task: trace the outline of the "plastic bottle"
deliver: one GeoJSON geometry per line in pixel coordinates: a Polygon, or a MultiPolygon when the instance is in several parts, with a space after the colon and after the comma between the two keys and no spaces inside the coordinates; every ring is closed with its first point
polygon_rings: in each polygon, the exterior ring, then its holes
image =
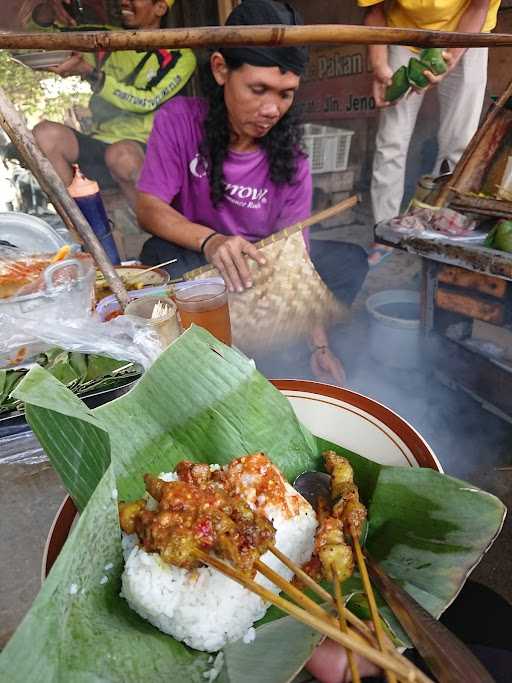
{"type": "Polygon", "coordinates": [[[69,193],[73,197],[101,243],[113,265],[120,265],[120,259],[111,230],[111,225],[106,213],[101,197],[97,182],[87,179],[80,171],[78,166],[74,164],[74,177],[72,182],[68,189],[69,193]]]}

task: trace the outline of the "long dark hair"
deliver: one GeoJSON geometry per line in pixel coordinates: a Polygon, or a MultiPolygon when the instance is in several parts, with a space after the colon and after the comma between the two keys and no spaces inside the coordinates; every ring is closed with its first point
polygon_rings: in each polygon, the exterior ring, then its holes
{"type": "MultiPolygon", "coordinates": [[[[214,79],[209,62],[202,66],[201,81],[203,91],[208,100],[209,108],[204,124],[204,137],[199,150],[208,162],[208,173],[210,185],[210,194],[213,205],[218,206],[225,194],[224,163],[229,152],[230,136],[228,114],[224,98],[224,90],[214,79]]],[[[264,137],[257,139],[257,143],[265,150],[268,159],[271,181],[278,185],[293,184],[297,171],[299,157],[305,156],[302,150],[302,130],[297,106],[293,104],[285,115],[264,137]]],[[[235,70],[241,67],[243,63],[223,55],[229,69],[235,70]]]]}

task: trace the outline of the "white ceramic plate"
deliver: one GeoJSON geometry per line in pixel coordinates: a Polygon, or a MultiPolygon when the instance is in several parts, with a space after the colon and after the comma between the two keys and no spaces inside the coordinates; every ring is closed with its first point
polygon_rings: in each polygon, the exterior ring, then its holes
{"type": "Polygon", "coordinates": [[[11,54],[11,57],[16,61],[35,70],[44,70],[48,68],[58,66],[71,57],[72,53],[71,51],[47,51],[43,52],[28,52],[11,54]]]}
{"type": "Polygon", "coordinates": [[[357,453],[368,459],[385,465],[419,467],[426,467],[442,471],[439,461],[427,443],[413,427],[402,418],[385,406],[359,393],[320,383],[298,380],[277,380],[273,382],[290,401],[299,420],[315,435],[333,442],[357,453]]]}

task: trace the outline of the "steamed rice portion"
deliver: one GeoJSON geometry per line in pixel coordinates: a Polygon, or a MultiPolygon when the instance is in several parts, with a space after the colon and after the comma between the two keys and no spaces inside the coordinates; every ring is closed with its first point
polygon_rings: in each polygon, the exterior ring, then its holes
{"type": "MultiPolygon", "coordinates": [[[[217,651],[228,642],[242,638],[253,624],[265,614],[268,604],[233,580],[209,567],[187,570],[164,563],[158,554],[148,553],[137,545],[137,537],[124,535],[123,541],[125,556],[125,567],[122,577],[122,595],[136,612],[162,631],[198,650],[217,651]]],[[[292,560],[300,565],[308,561],[313,551],[315,531],[317,523],[313,509],[284,479],[278,469],[260,454],[239,459],[227,466],[232,482],[236,482],[237,493],[255,510],[262,512],[273,524],[276,530],[276,546],[292,560]],[[264,496],[260,492],[269,480],[282,492],[280,496],[264,496]]],[[[278,561],[272,553],[266,552],[260,559],[289,581],[293,573],[278,561]]],[[[276,593],[280,590],[258,573],[254,580],[276,593]]],[[[166,473],[158,477],[166,481],[177,480],[175,473],[166,473]]]]}

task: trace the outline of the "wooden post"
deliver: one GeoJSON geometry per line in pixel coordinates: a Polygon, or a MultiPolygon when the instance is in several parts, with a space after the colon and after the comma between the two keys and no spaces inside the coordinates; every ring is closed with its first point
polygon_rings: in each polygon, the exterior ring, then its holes
{"type": "Polygon", "coordinates": [[[0,87],[0,125],[14,144],[41,187],[47,195],[67,227],[74,235],[78,234],[91,254],[123,309],[129,301],[128,295],[124,286],[97,237],[53,167],[40,150],[31,132],[27,127],[23,119],[6,96],[5,92],[0,87]]]}
{"type": "Polygon", "coordinates": [[[233,9],[239,4],[239,0],[218,0],[218,7],[219,23],[223,26],[225,23],[227,18],[233,9]]]}

